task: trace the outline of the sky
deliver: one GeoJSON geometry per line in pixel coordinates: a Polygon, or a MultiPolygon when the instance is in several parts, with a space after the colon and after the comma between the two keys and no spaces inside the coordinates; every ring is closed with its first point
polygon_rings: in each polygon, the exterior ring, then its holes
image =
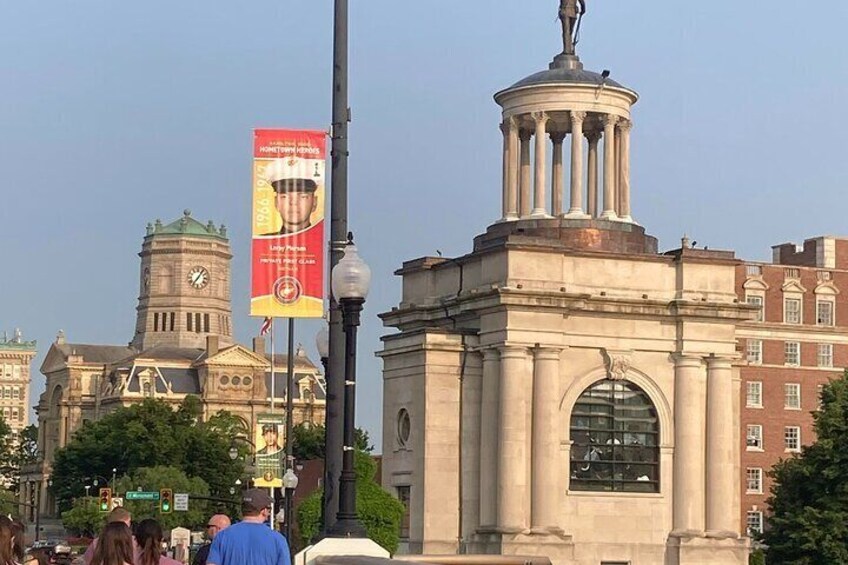
{"type": "MultiPolygon", "coordinates": [[[[227,224],[233,251],[233,311],[236,338],[247,345],[261,323],[248,315],[252,128],[260,127],[327,128],[331,118],[332,0],[254,0],[250,2],[79,0],[75,2],[0,2],[0,331],[21,328],[26,338],[39,340],[32,387],[35,398],[45,387],[37,369],[60,328],[75,343],[124,344],[133,336],[140,250],[147,222],[175,220],[188,207],[199,220],[227,224]]],[[[588,70],[610,69],[612,78],[641,94],[633,114],[631,180],[634,218],[660,240],[661,251],[677,247],[683,233],[713,249],[732,249],[747,260],[769,261],[771,245],[827,234],[848,236],[842,206],[848,170],[842,107],[848,96],[848,64],[843,43],[848,2],[819,0],[812,11],[797,3],[752,0],[722,4],[712,2],[589,0],[578,51],[588,70]]],[[[380,448],[382,391],[379,336],[395,331],[382,327],[377,315],[400,302],[400,279],[392,274],[405,261],[428,255],[458,256],[470,251],[472,239],[499,217],[501,200],[500,115],[492,94],[545,67],[562,47],[556,0],[399,2],[395,0],[352,0],[350,8],[350,142],[349,225],[374,275],[359,337],[357,420],[380,448]]],[[[298,322],[296,338],[316,361],[314,340],[319,321],[298,322]]]]}

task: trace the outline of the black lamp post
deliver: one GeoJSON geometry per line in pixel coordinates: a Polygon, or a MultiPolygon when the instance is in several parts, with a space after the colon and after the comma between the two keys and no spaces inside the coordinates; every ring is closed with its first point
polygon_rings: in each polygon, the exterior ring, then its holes
{"type": "Polygon", "coordinates": [[[356,507],[355,444],[355,399],[357,329],[360,324],[360,316],[369,288],[371,275],[370,268],[359,256],[353,241],[353,234],[349,233],[343,257],[332,271],[331,282],[334,297],[338,300],[342,313],[343,326],[345,335],[344,382],[344,422],[342,468],[339,484],[339,509],[336,522],[328,532],[332,537],[365,537],[365,529],[357,517],[356,507]]]}

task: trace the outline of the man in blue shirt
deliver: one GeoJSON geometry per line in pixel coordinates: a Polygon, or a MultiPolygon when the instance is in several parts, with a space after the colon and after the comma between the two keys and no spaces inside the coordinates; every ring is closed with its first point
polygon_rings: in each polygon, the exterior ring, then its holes
{"type": "Polygon", "coordinates": [[[272,499],[263,489],[248,489],[243,493],[242,502],[243,521],[229,527],[216,535],[211,546],[207,560],[207,565],[292,565],[287,540],[279,533],[270,529],[266,524],[271,513],[272,499]]]}

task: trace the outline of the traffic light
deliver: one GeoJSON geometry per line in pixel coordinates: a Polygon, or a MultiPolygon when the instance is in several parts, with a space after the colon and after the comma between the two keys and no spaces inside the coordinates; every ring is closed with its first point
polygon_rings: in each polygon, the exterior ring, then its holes
{"type": "Polygon", "coordinates": [[[173,508],[173,493],[172,489],[160,489],[160,513],[171,513],[173,508]]]}
{"type": "Polygon", "coordinates": [[[111,488],[100,488],[99,491],[99,512],[107,512],[111,511],[112,507],[112,493],[111,488]]]}

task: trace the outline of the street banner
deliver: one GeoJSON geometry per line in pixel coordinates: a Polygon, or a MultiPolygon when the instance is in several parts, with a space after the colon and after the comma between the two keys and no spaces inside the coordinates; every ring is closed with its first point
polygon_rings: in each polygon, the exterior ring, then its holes
{"type": "Polygon", "coordinates": [[[320,131],[269,129],[256,129],[254,135],[252,245],[252,285],[250,314],[254,316],[296,318],[321,318],[324,311],[324,232],[326,133],[320,131]]]}
{"type": "Polygon", "coordinates": [[[257,416],[254,431],[254,444],[256,448],[255,458],[256,474],[254,481],[255,487],[282,487],[283,465],[285,456],[284,445],[285,439],[284,416],[280,414],[261,414],[257,416]]]}

